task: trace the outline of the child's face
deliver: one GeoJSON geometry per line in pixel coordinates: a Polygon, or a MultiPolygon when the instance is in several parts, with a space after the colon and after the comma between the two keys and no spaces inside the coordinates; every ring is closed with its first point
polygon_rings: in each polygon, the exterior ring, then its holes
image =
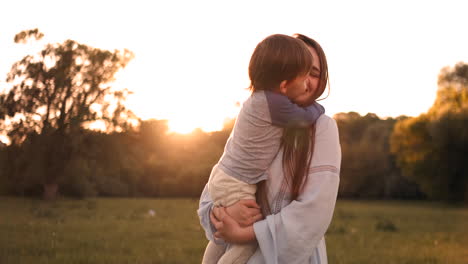
{"type": "Polygon", "coordinates": [[[306,106],[311,104],[314,100],[313,95],[314,97],[314,90],[310,89],[307,89],[305,92],[296,97],[292,99],[291,100],[296,104],[300,106],[306,106]]]}
{"type": "Polygon", "coordinates": [[[293,100],[299,96],[300,96],[307,92],[309,79],[309,75],[303,75],[305,76],[300,76],[291,81],[286,82],[285,86],[284,87],[283,94],[285,95],[292,100],[293,100]]]}

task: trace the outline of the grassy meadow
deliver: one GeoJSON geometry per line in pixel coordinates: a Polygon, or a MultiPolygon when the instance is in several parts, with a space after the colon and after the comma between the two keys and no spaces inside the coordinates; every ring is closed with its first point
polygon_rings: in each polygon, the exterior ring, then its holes
{"type": "MultiPolygon", "coordinates": [[[[68,263],[72,264],[85,263],[130,263],[134,264],[167,263],[200,263],[206,242],[196,214],[198,203],[197,199],[104,199],[70,200],[66,199],[50,202],[39,200],[5,197],[0,197],[0,264],[19,263],[68,263]]],[[[329,263],[380,263],[433,264],[437,263],[468,264],[468,208],[447,207],[441,204],[424,202],[348,201],[339,200],[332,223],[326,237],[329,263]]]]}

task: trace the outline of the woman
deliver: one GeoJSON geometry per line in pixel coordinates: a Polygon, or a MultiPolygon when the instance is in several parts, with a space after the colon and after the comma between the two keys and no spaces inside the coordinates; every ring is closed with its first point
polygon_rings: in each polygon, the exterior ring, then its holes
{"type": "MultiPolygon", "coordinates": [[[[253,256],[249,259],[248,263],[327,263],[324,235],[331,221],[336,200],[339,181],[339,170],[341,159],[341,153],[336,122],[331,118],[322,114],[314,126],[304,129],[285,129],[282,141],[282,147],[272,163],[268,171],[268,180],[259,184],[257,192],[257,200],[262,206],[262,214],[266,215],[265,219],[258,221],[260,213],[255,203],[251,201],[242,201],[227,208],[213,208],[213,204],[205,188],[200,200],[199,217],[209,239],[218,243],[224,243],[215,238],[231,243],[245,243],[257,241],[259,246],[253,256]]],[[[293,100],[298,104],[308,105],[314,101],[324,92],[328,79],[328,71],[326,58],[319,44],[313,40],[303,35],[294,35],[308,45],[314,59],[313,68],[310,75],[308,91],[293,100]]]]}

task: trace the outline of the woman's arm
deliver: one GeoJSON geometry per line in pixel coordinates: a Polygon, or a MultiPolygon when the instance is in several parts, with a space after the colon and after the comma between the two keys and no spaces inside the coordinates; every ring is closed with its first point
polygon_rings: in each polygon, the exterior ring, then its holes
{"type": "Polygon", "coordinates": [[[252,242],[256,240],[254,230],[252,225],[246,226],[244,227],[240,225],[227,213],[227,209],[223,207],[214,208],[210,216],[211,221],[217,230],[214,234],[214,238],[225,238],[226,242],[240,244],[252,242]]]}
{"type": "MultiPolygon", "coordinates": [[[[240,228],[246,227],[250,227],[253,235],[253,223],[263,218],[258,204],[253,200],[241,200],[222,211],[222,213],[226,213],[226,217],[233,218],[234,224],[240,228]]],[[[200,198],[199,207],[197,211],[201,225],[205,231],[207,239],[214,241],[219,244],[223,244],[225,242],[221,239],[215,239],[214,234],[218,231],[224,234],[224,229],[217,230],[215,221],[210,221],[211,213],[221,208],[213,208],[213,202],[209,195],[207,184],[205,187],[200,198]]],[[[232,242],[232,239],[227,241],[232,242]]],[[[224,216],[222,216],[224,221],[224,216]]]]}

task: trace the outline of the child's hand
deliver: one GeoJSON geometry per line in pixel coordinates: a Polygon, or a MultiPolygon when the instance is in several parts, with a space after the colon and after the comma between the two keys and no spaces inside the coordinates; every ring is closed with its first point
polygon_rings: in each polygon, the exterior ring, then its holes
{"type": "Polygon", "coordinates": [[[261,213],[260,207],[254,200],[246,199],[244,200],[240,200],[234,204],[226,208],[227,213],[242,227],[250,226],[257,221],[262,219],[263,215],[261,213]]]}

